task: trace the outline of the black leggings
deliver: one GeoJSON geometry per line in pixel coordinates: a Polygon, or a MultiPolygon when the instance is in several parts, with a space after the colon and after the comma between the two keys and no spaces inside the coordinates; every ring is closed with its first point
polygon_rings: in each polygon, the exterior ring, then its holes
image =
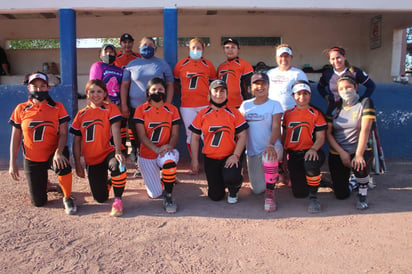
{"type": "MultiPolygon", "coordinates": [[[[311,177],[320,175],[320,170],[325,160],[325,156],[322,150],[317,151],[319,159],[314,161],[305,161],[304,156],[307,150],[302,150],[300,151],[288,151],[288,164],[289,174],[292,186],[292,190],[293,194],[296,198],[304,198],[308,196],[310,191],[310,187],[308,186],[306,176],[310,176],[311,177]]],[[[317,186],[313,191],[317,192],[317,186]]]]}
{"type": "MultiPolygon", "coordinates": [[[[48,171],[49,169],[53,170],[56,174],[60,176],[69,174],[71,171],[71,166],[69,165],[63,169],[59,169],[53,165],[53,158],[54,154],[52,154],[46,162],[34,162],[24,158],[24,171],[28,182],[30,193],[31,201],[34,206],[39,207],[45,205],[47,202],[47,193],[48,171]]],[[[63,151],[63,155],[69,160],[69,151],[67,145],[63,151]]]]}
{"type": "MultiPolygon", "coordinates": [[[[337,199],[345,199],[349,197],[351,192],[349,188],[349,178],[352,170],[357,178],[364,178],[369,175],[369,169],[370,163],[372,159],[372,151],[365,151],[363,156],[366,163],[366,167],[358,172],[354,170],[343,165],[342,161],[339,155],[329,153],[328,163],[329,161],[329,170],[331,175],[333,186],[334,192],[337,199]]],[[[355,154],[351,154],[351,160],[355,154]]]]}
{"type": "Polygon", "coordinates": [[[241,174],[242,168],[242,156],[238,162],[238,167],[234,166],[230,168],[225,168],[224,166],[226,161],[228,157],[220,160],[205,157],[204,166],[208,184],[208,194],[209,198],[215,201],[222,200],[225,196],[225,188],[227,187],[230,194],[235,195],[239,190],[241,186],[243,179],[241,174]]]}
{"type": "MultiPolygon", "coordinates": [[[[117,176],[121,174],[119,167],[119,163],[114,156],[116,151],[112,151],[112,152],[108,154],[102,163],[94,165],[90,165],[86,166],[89,183],[93,197],[97,202],[101,203],[105,202],[108,198],[109,194],[109,189],[111,185],[111,181],[108,178],[108,170],[110,170],[111,176],[117,176]]],[[[115,194],[116,198],[118,195],[118,193],[115,194]]],[[[116,188],[113,189],[116,192],[116,188]]]]}

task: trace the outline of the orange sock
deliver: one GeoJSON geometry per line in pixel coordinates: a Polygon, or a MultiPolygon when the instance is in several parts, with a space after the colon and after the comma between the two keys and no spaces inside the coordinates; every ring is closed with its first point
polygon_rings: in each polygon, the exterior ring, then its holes
{"type": "Polygon", "coordinates": [[[67,198],[71,196],[72,188],[72,173],[70,172],[69,174],[58,176],[58,180],[62,189],[64,197],[67,198]]]}

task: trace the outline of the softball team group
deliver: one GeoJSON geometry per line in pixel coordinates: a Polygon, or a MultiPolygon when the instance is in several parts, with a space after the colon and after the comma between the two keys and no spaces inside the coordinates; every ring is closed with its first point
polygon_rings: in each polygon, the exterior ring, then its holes
{"type": "Polygon", "coordinates": [[[370,130],[376,118],[371,96],[376,86],[365,72],[348,64],[344,48],[334,47],[327,51],[331,68],[324,70],[317,89],[329,104],[326,116],[318,109],[310,104],[312,90],[304,72],[292,66],[293,52],[289,45],[283,43],[276,48],[277,68],[254,71],[250,64],[239,57],[240,44],[237,40],[230,38],[223,42],[223,49],[227,60],[215,68],[211,62],[203,57],[205,46],[202,40],[195,38],[189,42],[189,56],[179,61],[172,72],[165,60],[155,57],[156,48],[153,38],[145,37],[140,41],[139,54],[132,51],[134,38],[126,33],[120,37],[121,52],[117,54],[114,45],[105,44],[99,52],[100,60],[91,66],[89,79],[84,90],[89,104],[77,113],[69,130],[68,125],[70,118],[62,104],[53,100],[49,94],[48,76],[40,72],[30,74],[26,79],[30,98],[15,108],[9,122],[12,126],[9,174],[15,181],[20,179],[17,157],[21,143],[24,156],[24,172],[28,182],[33,205],[42,206],[47,203],[48,182],[48,168],[56,172],[63,194],[63,203],[67,214],[75,214],[78,210],[71,195],[72,176],[67,143],[68,132],[73,133],[73,152],[76,174],[83,179],[87,176],[93,198],[100,203],[107,202],[112,189],[114,198],[110,215],[115,217],[123,215],[122,197],[126,183],[127,134],[131,141],[130,158],[136,165],[136,176],[142,176],[149,198],[163,198],[163,207],[167,213],[177,212],[177,205],[172,195],[179,156],[177,149],[179,126],[183,121],[186,131],[186,141],[191,160],[190,174],[196,175],[200,170],[199,153],[202,142],[203,163],[208,185],[208,197],[214,201],[225,199],[231,204],[237,203],[245,168],[241,165],[246,162],[251,188],[255,194],[264,193],[264,211],[271,212],[276,210],[276,186],[280,181],[289,185],[295,198],[308,198],[308,213],[321,213],[321,203],[316,195],[321,182],[321,167],[325,160],[325,154],[321,149],[327,139],[330,148],[328,162],[332,180],[331,185],[337,199],[346,199],[356,189],[358,193],[357,209],[368,209],[367,193],[369,180],[368,167],[372,158],[369,139],[370,130]],[[171,104],[175,91],[181,99],[180,109],[171,104]],[[367,87],[363,96],[358,94],[359,83],[367,87]],[[352,175],[357,183],[348,184],[352,175]]]}

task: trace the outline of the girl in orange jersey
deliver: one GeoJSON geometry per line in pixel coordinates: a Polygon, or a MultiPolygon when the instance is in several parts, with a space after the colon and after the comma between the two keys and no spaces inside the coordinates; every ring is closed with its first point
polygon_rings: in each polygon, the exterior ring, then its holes
{"type": "Polygon", "coordinates": [[[321,148],[325,140],[325,133],[327,126],[324,116],[319,110],[310,105],[311,89],[308,82],[301,80],[297,80],[292,86],[292,95],[297,105],[286,111],[283,120],[283,135],[282,137],[287,157],[287,165],[289,170],[293,195],[297,198],[304,198],[309,196],[309,200],[308,213],[319,213],[321,210],[320,202],[317,198],[317,193],[321,178],[320,169],[325,159],[324,153],[322,152],[321,148]]]}
{"type": "Polygon", "coordinates": [[[86,169],[92,194],[94,198],[97,202],[102,203],[108,199],[110,188],[112,185],[115,196],[110,216],[121,216],[123,212],[122,197],[126,182],[125,158],[122,152],[122,148],[120,132],[121,114],[119,108],[114,104],[104,102],[107,98],[108,94],[106,86],[101,79],[89,80],[86,84],[85,91],[89,104],[77,113],[70,130],[74,134],[73,149],[76,171],[78,177],[85,178],[85,174],[81,162],[80,158],[83,154],[86,165],[86,169]],[[108,181],[107,169],[111,172],[111,181],[108,181]],[[114,146],[109,142],[113,137],[114,146]]]}
{"type": "Polygon", "coordinates": [[[53,101],[48,93],[50,89],[47,75],[39,72],[28,75],[28,88],[30,95],[28,101],[17,106],[12,115],[9,122],[13,127],[10,144],[10,161],[9,174],[15,180],[19,181],[19,170],[16,162],[19,148],[23,139],[24,165],[24,170],[29,186],[32,204],[38,207],[45,205],[47,201],[47,184],[48,178],[47,169],[53,169],[58,176],[58,179],[64,195],[63,201],[67,215],[76,213],[77,209],[71,196],[72,186],[72,178],[71,167],[69,161],[69,152],[66,145],[67,141],[67,124],[70,118],[62,103],[53,101]]]}
{"type": "Polygon", "coordinates": [[[140,155],[138,159],[148,195],[152,198],[156,198],[162,196],[162,186],[164,187],[163,206],[167,213],[175,213],[177,210],[177,206],[172,197],[173,188],[176,181],[176,168],[179,158],[179,154],[175,147],[178,141],[179,125],[181,121],[179,113],[176,107],[166,102],[166,93],[167,85],[165,81],[159,77],[155,77],[149,81],[146,89],[147,101],[136,109],[134,116],[138,137],[141,142],[140,151],[140,155]],[[160,177],[159,167],[162,171],[162,177],[160,177]]]}
{"type": "Polygon", "coordinates": [[[198,152],[201,134],[204,138],[203,154],[205,155],[204,166],[208,183],[208,195],[211,200],[218,201],[224,198],[226,193],[224,189],[228,188],[228,203],[235,204],[238,200],[238,192],[241,186],[243,179],[241,172],[242,168],[242,161],[241,156],[245,147],[247,139],[247,134],[246,129],[249,127],[242,115],[236,108],[227,107],[228,93],[226,83],[222,80],[216,80],[211,83],[209,95],[211,103],[209,107],[201,110],[189,127],[192,132],[192,139],[191,143],[192,155],[192,170],[197,172],[199,168],[198,152]]]}
{"type": "MultiPolygon", "coordinates": [[[[175,77],[178,81],[174,82],[180,84],[181,96],[181,105],[180,110],[185,127],[187,137],[186,142],[190,154],[191,152],[190,146],[191,138],[191,131],[188,129],[194,118],[200,110],[208,106],[209,104],[208,96],[209,92],[209,83],[216,78],[216,71],[214,65],[207,59],[203,58],[203,54],[205,46],[203,41],[198,38],[193,38],[189,43],[189,56],[179,61],[176,65],[173,72],[175,77]]],[[[195,173],[190,170],[191,175],[195,173]]]]}

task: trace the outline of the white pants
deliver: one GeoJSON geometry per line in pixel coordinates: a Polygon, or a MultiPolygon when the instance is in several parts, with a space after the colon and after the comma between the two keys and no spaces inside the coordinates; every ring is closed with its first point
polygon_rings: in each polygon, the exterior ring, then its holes
{"type": "Polygon", "coordinates": [[[174,148],[173,153],[169,153],[162,157],[158,156],[158,158],[154,159],[150,159],[139,157],[138,158],[139,165],[146,188],[147,193],[150,198],[157,198],[161,196],[163,191],[163,187],[161,181],[160,169],[162,168],[165,160],[170,159],[177,163],[179,159],[179,155],[178,151],[174,148]]]}
{"type": "Polygon", "coordinates": [[[191,140],[191,136],[192,132],[188,129],[191,124],[196,116],[199,112],[201,110],[204,108],[208,107],[206,106],[202,106],[200,107],[180,107],[180,111],[184,124],[187,138],[186,141],[187,144],[190,144],[191,140]]]}

